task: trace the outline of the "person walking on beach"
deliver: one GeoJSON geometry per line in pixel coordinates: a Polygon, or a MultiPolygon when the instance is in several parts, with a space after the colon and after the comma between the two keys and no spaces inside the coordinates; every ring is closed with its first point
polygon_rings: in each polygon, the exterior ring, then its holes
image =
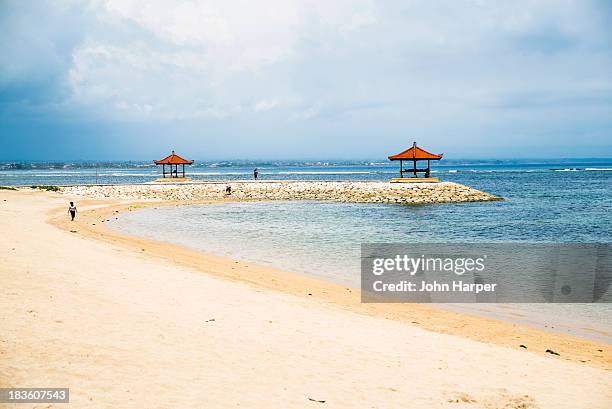
{"type": "Polygon", "coordinates": [[[73,202],[70,202],[70,205],[68,209],[68,213],[69,213],[71,217],[71,221],[74,221],[75,216],[77,211],[77,209],[73,202]]]}
{"type": "Polygon", "coordinates": [[[259,173],[258,168],[255,168],[253,172],[254,179],[257,180],[258,176],[259,173]]]}

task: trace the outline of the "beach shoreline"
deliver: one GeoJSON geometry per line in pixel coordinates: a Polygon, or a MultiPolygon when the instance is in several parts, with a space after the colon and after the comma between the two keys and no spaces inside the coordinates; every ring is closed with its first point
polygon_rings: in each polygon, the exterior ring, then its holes
{"type": "MultiPolygon", "coordinates": [[[[245,283],[256,288],[262,288],[315,299],[355,312],[399,321],[440,333],[460,336],[479,341],[521,350],[521,345],[531,345],[532,352],[546,354],[546,349],[561,353],[564,359],[584,363],[612,370],[612,354],[605,346],[610,345],[600,340],[566,334],[533,326],[475,314],[468,311],[459,311],[426,304],[390,304],[362,303],[359,288],[353,288],[321,278],[241,260],[237,260],[184,246],[127,234],[104,225],[123,212],[136,211],[145,207],[200,205],[237,202],[236,198],[227,197],[222,199],[191,201],[104,201],[100,204],[94,198],[95,208],[82,212],[75,224],[80,228],[79,233],[91,238],[116,244],[160,258],[235,282],[245,283]],[[604,355],[599,349],[607,351],[604,355]]],[[[73,225],[61,216],[50,219],[51,224],[67,230],[73,225]]]]}
{"type": "Polygon", "coordinates": [[[319,407],[324,400],[329,407],[405,407],[407,402],[416,407],[556,407],[607,407],[612,398],[608,387],[612,379],[609,345],[420,305],[361,304],[357,292],[320,280],[198,252],[172,245],[123,235],[104,226],[113,215],[147,206],[185,204],[169,202],[79,199],[76,222],[70,222],[66,210],[67,196],[58,193],[23,190],[0,192],[0,220],[13,235],[0,238],[6,253],[0,256],[3,289],[0,381],[3,386],[36,387],[49,385],[70,387],[71,404],[77,407],[224,407],[240,405],[250,407],[319,407]],[[561,355],[545,353],[547,347],[561,355]]]}

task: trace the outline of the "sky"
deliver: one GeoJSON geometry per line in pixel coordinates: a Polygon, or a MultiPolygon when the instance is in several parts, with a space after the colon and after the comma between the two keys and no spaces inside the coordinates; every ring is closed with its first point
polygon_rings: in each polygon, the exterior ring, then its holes
{"type": "Polygon", "coordinates": [[[566,0],[467,1],[451,0],[388,0],[154,1],[134,0],[40,1],[0,0],[0,160],[145,160],[161,158],[173,149],[183,156],[202,160],[239,159],[344,159],[383,158],[407,148],[415,141],[422,147],[446,157],[485,158],[612,157],[612,1],[566,0]]]}

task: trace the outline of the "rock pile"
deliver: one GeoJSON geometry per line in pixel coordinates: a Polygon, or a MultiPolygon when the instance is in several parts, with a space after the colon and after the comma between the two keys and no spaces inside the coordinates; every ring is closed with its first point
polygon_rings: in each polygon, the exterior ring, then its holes
{"type": "Polygon", "coordinates": [[[184,184],[165,184],[74,186],[62,188],[62,193],[69,196],[78,196],[90,198],[106,198],[136,200],[157,200],[192,201],[216,199],[249,200],[304,200],[364,203],[385,203],[418,204],[487,201],[502,200],[498,197],[460,184],[450,182],[432,183],[397,183],[366,181],[270,181],[248,182],[233,181],[229,182],[207,182],[184,184]],[[229,196],[227,186],[231,187],[229,196]]]}

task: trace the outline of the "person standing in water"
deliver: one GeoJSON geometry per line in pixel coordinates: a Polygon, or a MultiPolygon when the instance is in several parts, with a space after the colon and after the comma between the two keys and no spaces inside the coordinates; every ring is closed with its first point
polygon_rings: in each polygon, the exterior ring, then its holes
{"type": "Polygon", "coordinates": [[[255,168],[253,172],[254,179],[257,180],[258,176],[259,173],[258,168],[255,168]]]}
{"type": "Polygon", "coordinates": [[[71,221],[74,221],[75,216],[77,211],[77,209],[73,202],[70,202],[70,205],[68,209],[68,213],[69,213],[71,217],[71,221]]]}

